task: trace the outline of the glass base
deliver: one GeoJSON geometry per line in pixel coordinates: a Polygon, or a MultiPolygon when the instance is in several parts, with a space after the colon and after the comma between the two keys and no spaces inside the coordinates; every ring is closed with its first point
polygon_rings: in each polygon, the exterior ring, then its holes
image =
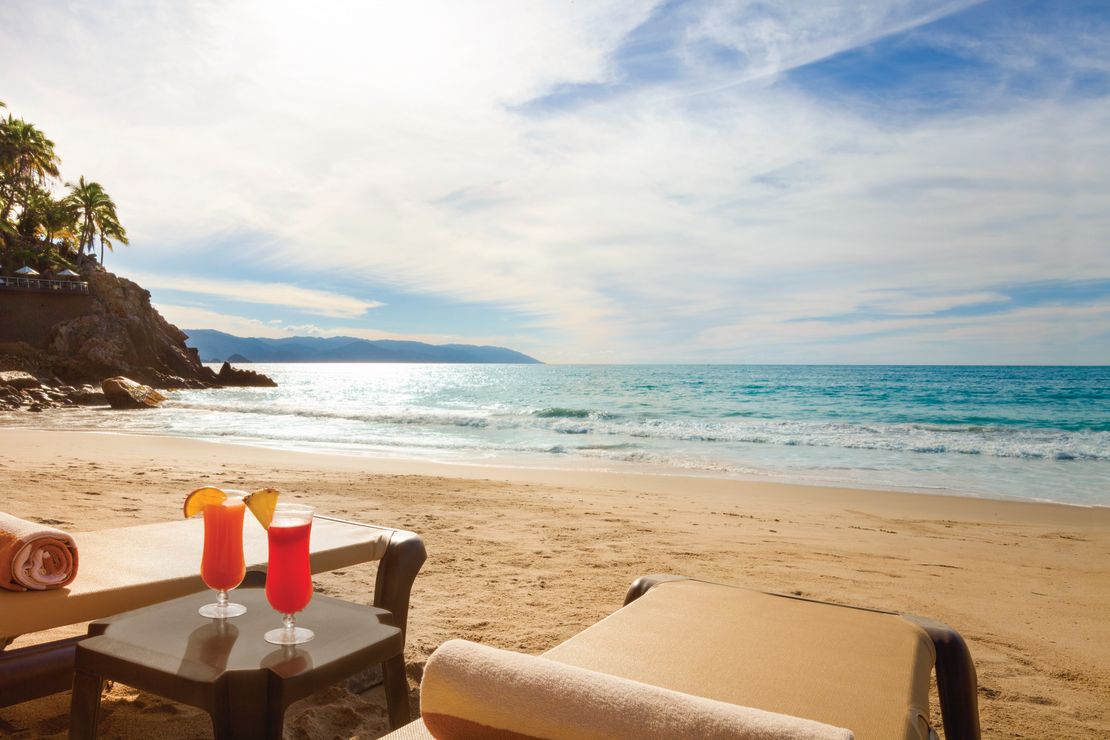
{"type": "Polygon", "coordinates": [[[235,617],[246,613],[247,609],[244,605],[228,602],[222,603],[215,603],[204,605],[198,609],[199,614],[205,617],[221,619],[235,617]]]}
{"type": "Polygon", "coordinates": [[[264,635],[264,639],[269,643],[281,645],[292,645],[305,643],[313,639],[315,635],[313,631],[302,627],[295,627],[288,629],[283,627],[267,631],[264,635]]]}

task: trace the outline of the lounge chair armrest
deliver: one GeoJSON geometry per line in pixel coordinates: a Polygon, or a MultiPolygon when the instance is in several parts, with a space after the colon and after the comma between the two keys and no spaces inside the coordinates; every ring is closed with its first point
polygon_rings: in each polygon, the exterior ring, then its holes
{"type": "Polygon", "coordinates": [[[394,625],[400,628],[403,633],[407,633],[407,618],[412,586],[419,571],[428,557],[423,540],[418,534],[409,531],[397,530],[392,534],[385,554],[379,564],[375,583],[374,606],[388,610],[394,615],[394,625]]]}
{"type": "Polygon", "coordinates": [[[394,617],[394,624],[405,633],[412,585],[427,557],[423,539],[414,532],[386,527],[335,517],[317,514],[314,518],[388,532],[388,543],[378,562],[373,605],[390,611],[394,617]]]}
{"type": "Polygon", "coordinates": [[[966,643],[956,630],[943,623],[927,618],[903,613],[904,618],[921,627],[930,637],[936,650],[936,660],[935,669],[940,706],[942,714],[945,738],[952,740],[980,740],[981,734],[977,701],[977,677],[973,661],[966,643]]]}
{"type": "Polygon", "coordinates": [[[652,588],[658,584],[671,581],[688,580],[688,577],[675,575],[663,574],[654,574],[652,575],[642,576],[633,581],[625,596],[624,605],[628,605],[646,593],[652,588]]]}

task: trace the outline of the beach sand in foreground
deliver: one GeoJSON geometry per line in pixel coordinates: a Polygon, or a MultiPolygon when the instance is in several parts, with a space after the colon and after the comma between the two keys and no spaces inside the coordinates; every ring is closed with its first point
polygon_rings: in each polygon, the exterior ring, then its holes
{"type": "MultiPolygon", "coordinates": [[[[424,536],[430,557],[414,588],[408,652],[414,709],[421,666],[443,640],[458,637],[537,654],[617,609],[632,578],[648,573],[669,572],[866,606],[907,611],[940,619],[959,629],[969,643],[979,673],[981,715],[985,737],[1074,738],[1110,735],[1110,510],[942,496],[837,489],[701,478],[465,467],[270,450],[170,438],[0,429],[0,509],[22,517],[54,520],[72,532],[177,518],[184,494],[204,482],[245,489],[270,485],[338,516],[414,530],[424,536]]],[[[211,736],[206,714],[116,685],[104,701],[101,738],[190,738],[211,736]]],[[[380,688],[359,696],[335,687],[293,707],[287,717],[287,737],[376,737],[386,731],[380,688]]],[[[68,693],[0,710],[0,735],[64,738],[67,729],[68,693]]],[[[372,595],[374,567],[365,566],[317,578],[318,592],[366,603],[372,595]]],[[[77,626],[19,639],[14,646],[84,632],[77,626]]]]}

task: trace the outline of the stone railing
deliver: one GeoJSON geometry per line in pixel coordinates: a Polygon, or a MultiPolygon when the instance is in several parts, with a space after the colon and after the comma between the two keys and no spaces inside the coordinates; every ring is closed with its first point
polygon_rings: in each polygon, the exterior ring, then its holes
{"type": "Polygon", "coordinates": [[[4,276],[0,276],[0,290],[10,289],[54,293],[63,293],[68,294],[75,293],[88,294],[88,283],[84,281],[35,278],[4,276]]]}

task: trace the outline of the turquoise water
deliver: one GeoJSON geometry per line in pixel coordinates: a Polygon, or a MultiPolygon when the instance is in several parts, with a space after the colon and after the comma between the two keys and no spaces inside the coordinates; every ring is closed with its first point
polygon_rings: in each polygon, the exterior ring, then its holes
{"type": "Polygon", "coordinates": [[[277,389],[232,389],[176,392],[163,409],[139,413],[89,410],[52,414],[53,421],[73,426],[233,440],[300,449],[319,449],[454,462],[704,474],[775,480],[1110,505],[1110,367],[606,366],[286,364],[252,366],[279,381],[277,389]]]}

